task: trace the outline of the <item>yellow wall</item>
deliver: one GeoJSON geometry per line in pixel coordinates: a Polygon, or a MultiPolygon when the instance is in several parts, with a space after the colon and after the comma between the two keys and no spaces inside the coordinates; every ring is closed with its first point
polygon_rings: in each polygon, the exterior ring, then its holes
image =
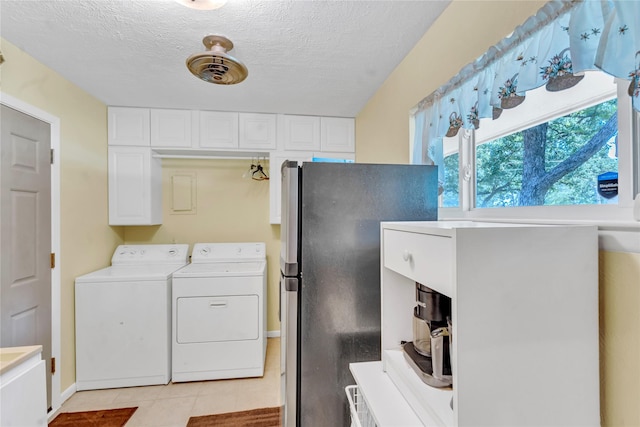
{"type": "MultiPolygon", "coordinates": [[[[465,65],[476,59],[544,5],[546,1],[508,1],[454,0],[403,61],[374,95],[356,118],[356,160],[362,162],[405,163],[409,161],[409,110],[422,99],[450,79],[465,65]]],[[[640,314],[640,254],[603,252],[600,258],[600,319],[601,395],[602,425],[606,427],[640,426],[640,314]]]]}
{"type": "Polygon", "coordinates": [[[188,243],[191,251],[194,243],[219,242],[265,242],[267,247],[268,285],[267,300],[268,307],[267,331],[279,331],[278,309],[279,299],[279,225],[269,225],[269,181],[258,181],[242,177],[249,168],[252,160],[207,160],[163,159],[163,222],[161,226],[141,227],[125,227],[125,240],[127,244],[146,243],[188,243]],[[196,203],[196,214],[171,214],[172,191],[171,186],[171,175],[181,172],[195,173],[197,184],[196,203]]]}
{"type": "Polygon", "coordinates": [[[502,39],[546,3],[545,1],[506,1],[454,0],[374,95],[356,118],[356,158],[358,162],[407,163],[409,159],[409,110],[423,98],[448,81],[464,66],[482,55],[489,47],[502,39]]]}
{"type": "Polygon", "coordinates": [[[75,277],[108,265],[115,247],[123,241],[124,235],[122,228],[108,227],[107,184],[107,121],[106,106],[5,40],[0,38],[1,48],[5,61],[1,67],[1,91],[60,118],[61,198],[61,252],[58,256],[61,278],[61,360],[59,365],[62,392],[75,382],[75,354],[74,281],[75,277]]]}
{"type": "MultiPolygon", "coordinates": [[[[2,91],[60,118],[61,124],[61,282],[62,340],[61,390],[67,389],[75,380],[73,293],[73,280],[77,276],[107,265],[116,245],[125,241],[129,243],[166,243],[175,241],[192,244],[199,241],[263,241],[267,242],[269,269],[269,330],[279,330],[277,319],[278,243],[279,227],[268,224],[268,183],[241,179],[249,163],[241,160],[163,161],[164,197],[164,225],[154,227],[109,227],[107,216],[107,145],[106,106],[1,38],[0,40],[6,62],[0,67],[2,91]],[[169,215],[168,180],[172,171],[195,171],[198,178],[198,215],[169,215]]],[[[521,23],[543,5],[545,1],[471,1],[455,0],[372,98],[356,119],[357,159],[361,162],[404,163],[408,161],[409,109],[521,23]]],[[[602,252],[600,261],[601,373],[603,426],[640,426],[640,343],[639,296],[640,254],[602,252]]]]}
{"type": "Polygon", "coordinates": [[[234,241],[264,241],[267,245],[268,279],[268,309],[267,330],[278,331],[279,225],[269,225],[269,182],[246,179],[241,177],[250,165],[250,160],[163,160],[163,225],[152,227],[109,227],[108,222],[107,125],[106,105],[89,95],[6,40],[0,39],[5,60],[0,69],[1,91],[60,118],[61,137],[61,251],[59,255],[61,274],[61,360],[58,367],[61,377],[61,391],[65,390],[75,382],[75,346],[74,281],[75,277],[108,265],[116,245],[124,243],[184,243],[234,241]],[[173,215],[169,214],[171,197],[169,181],[171,171],[196,171],[198,182],[197,215],[173,215]]]}
{"type": "Polygon", "coordinates": [[[600,304],[601,410],[603,426],[618,427],[640,426],[640,353],[640,254],[631,253],[607,252],[601,251],[600,256],[600,304]]]}

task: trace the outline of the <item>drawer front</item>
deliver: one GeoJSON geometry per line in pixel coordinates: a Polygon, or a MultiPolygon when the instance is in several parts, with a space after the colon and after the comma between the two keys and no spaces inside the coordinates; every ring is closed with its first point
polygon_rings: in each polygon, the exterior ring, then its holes
{"type": "Polygon", "coordinates": [[[383,239],[383,266],[448,296],[452,298],[453,288],[453,243],[451,238],[447,237],[414,233],[392,230],[384,230],[383,239]]]}

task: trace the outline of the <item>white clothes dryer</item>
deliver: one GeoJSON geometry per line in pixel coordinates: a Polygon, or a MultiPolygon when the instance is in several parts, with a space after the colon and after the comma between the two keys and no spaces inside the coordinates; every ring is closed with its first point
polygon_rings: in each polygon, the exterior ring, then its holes
{"type": "Polygon", "coordinates": [[[86,390],[148,385],[167,384],[171,379],[171,284],[173,272],[188,264],[188,244],[172,244],[168,245],[119,245],[112,258],[112,266],[75,278],[76,365],[76,390],[86,390]]]}
{"type": "Polygon", "coordinates": [[[178,382],[263,376],[266,351],[266,251],[265,243],[199,243],[194,245],[190,264],[176,272],[173,277],[172,372],[172,382],[178,382]]]}

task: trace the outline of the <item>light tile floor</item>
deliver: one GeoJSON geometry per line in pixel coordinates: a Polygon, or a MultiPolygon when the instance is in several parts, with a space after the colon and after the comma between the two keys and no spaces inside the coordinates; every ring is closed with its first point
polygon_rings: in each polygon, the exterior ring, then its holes
{"type": "Polygon", "coordinates": [[[185,427],[190,417],[245,410],[258,408],[279,406],[281,401],[280,396],[280,338],[268,338],[264,377],[255,378],[179,383],[171,383],[163,385],[114,389],[83,391],[77,392],[63,404],[60,412],[71,412],[119,408],[135,406],[139,407],[124,427],[185,427]]]}

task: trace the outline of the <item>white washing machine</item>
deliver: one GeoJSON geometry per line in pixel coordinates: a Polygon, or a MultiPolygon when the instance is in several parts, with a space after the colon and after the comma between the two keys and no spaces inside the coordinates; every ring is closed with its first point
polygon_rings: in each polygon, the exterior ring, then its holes
{"type": "Polygon", "coordinates": [[[167,384],[171,377],[171,284],[173,272],[188,264],[188,244],[171,244],[167,245],[122,245],[117,248],[112,258],[112,266],[75,278],[76,364],[76,390],[86,390],[159,384],[167,384]]]}
{"type": "Polygon", "coordinates": [[[263,376],[266,350],[266,253],[265,243],[199,243],[194,245],[190,264],[176,272],[173,277],[172,374],[172,381],[177,382],[263,376]]]}

